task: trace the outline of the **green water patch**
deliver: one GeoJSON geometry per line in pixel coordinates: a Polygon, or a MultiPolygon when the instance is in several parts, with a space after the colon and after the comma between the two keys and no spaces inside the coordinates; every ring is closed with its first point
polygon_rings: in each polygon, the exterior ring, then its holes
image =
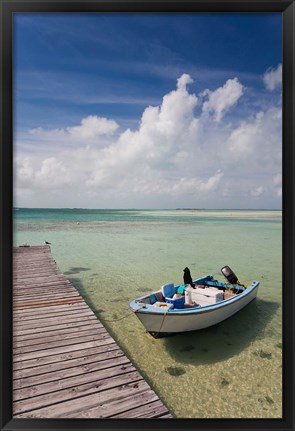
{"type": "Polygon", "coordinates": [[[259,398],[258,400],[261,404],[265,404],[265,403],[269,405],[273,405],[274,404],[274,400],[271,397],[267,396],[263,398],[259,398]]]}
{"type": "Polygon", "coordinates": [[[272,359],[272,353],[264,351],[265,350],[261,350],[253,352],[253,355],[258,356],[263,359],[268,359],[268,360],[272,359]]]}
{"type": "Polygon", "coordinates": [[[166,369],[165,367],[165,372],[169,374],[174,377],[177,377],[182,375],[186,373],[186,370],[182,367],[167,367],[166,369]]]}
{"type": "Polygon", "coordinates": [[[225,378],[222,378],[220,382],[220,384],[221,388],[225,387],[229,385],[230,385],[231,382],[225,378]]]}

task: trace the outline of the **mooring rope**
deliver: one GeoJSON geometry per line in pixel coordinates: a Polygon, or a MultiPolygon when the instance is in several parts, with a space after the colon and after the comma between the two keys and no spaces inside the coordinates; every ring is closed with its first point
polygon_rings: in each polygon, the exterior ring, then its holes
{"type": "Polygon", "coordinates": [[[151,335],[152,335],[153,338],[157,338],[157,337],[159,334],[161,330],[166,316],[169,310],[169,309],[164,313],[163,317],[160,327],[157,333],[155,333],[155,335],[150,334],[150,332],[146,330],[144,331],[147,333],[151,335]]]}
{"type": "Polygon", "coordinates": [[[132,311],[126,315],[119,318],[113,319],[105,319],[99,316],[99,319],[105,322],[111,323],[112,322],[116,322],[124,319],[128,317],[132,314],[137,312],[142,308],[144,308],[145,304],[141,304],[143,305],[137,309],[139,310],[132,311]]]}

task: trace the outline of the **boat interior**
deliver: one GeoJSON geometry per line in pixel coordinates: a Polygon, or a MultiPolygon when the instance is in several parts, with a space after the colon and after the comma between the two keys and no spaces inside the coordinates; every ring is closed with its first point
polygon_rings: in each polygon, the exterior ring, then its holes
{"type": "Polygon", "coordinates": [[[169,283],[162,286],[161,289],[145,296],[140,298],[140,302],[165,309],[177,309],[202,307],[218,303],[236,296],[244,290],[241,286],[236,286],[218,282],[211,276],[193,281],[194,287],[181,285],[174,285],[174,283],[169,283]]]}

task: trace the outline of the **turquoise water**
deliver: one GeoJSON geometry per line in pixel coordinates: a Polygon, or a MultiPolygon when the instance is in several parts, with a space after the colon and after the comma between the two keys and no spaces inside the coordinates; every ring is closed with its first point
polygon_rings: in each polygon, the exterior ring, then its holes
{"type": "Polygon", "coordinates": [[[171,411],[176,417],[197,418],[282,418],[282,308],[282,224],[280,211],[196,210],[140,210],[20,209],[14,211],[14,244],[40,245],[46,240],[51,242],[52,253],[59,267],[76,287],[128,356],[171,411]],[[233,317],[213,327],[200,331],[155,340],[146,332],[136,316],[131,313],[128,304],[133,298],[157,289],[163,284],[170,281],[181,283],[184,266],[188,266],[194,278],[207,274],[218,275],[223,265],[229,265],[238,276],[239,280],[246,283],[256,279],[261,281],[257,299],[233,317]]]}

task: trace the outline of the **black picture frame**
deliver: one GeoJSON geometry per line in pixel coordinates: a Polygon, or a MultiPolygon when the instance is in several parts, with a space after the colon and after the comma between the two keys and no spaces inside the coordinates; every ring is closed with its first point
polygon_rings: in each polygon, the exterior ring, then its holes
{"type": "Polygon", "coordinates": [[[0,245],[1,263],[0,269],[1,285],[1,355],[0,359],[1,369],[0,420],[1,430],[55,430],[126,429],[161,429],[236,430],[295,430],[294,379],[294,337],[295,331],[294,320],[294,246],[295,242],[294,229],[294,188],[295,166],[294,162],[295,86],[294,78],[295,74],[295,9],[294,0],[172,0],[111,0],[107,1],[93,0],[84,1],[80,0],[32,0],[0,0],[1,56],[1,117],[0,121],[1,141],[1,193],[0,245]],[[13,419],[12,414],[12,275],[13,225],[12,213],[13,203],[13,102],[12,98],[13,80],[13,60],[12,56],[13,40],[13,14],[24,12],[200,12],[282,12],[283,28],[283,419],[194,419],[130,420],[83,420],[13,419]]]}

